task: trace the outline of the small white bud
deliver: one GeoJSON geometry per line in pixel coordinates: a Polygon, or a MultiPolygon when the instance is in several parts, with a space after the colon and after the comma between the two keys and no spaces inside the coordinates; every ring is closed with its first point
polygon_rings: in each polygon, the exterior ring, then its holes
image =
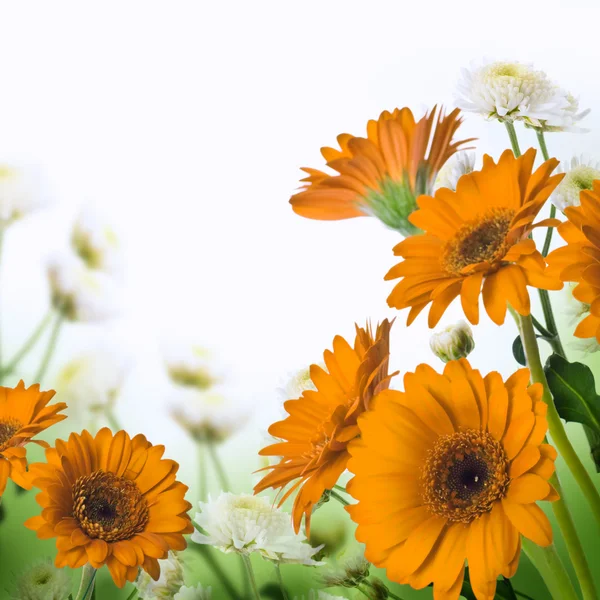
{"type": "Polygon", "coordinates": [[[436,356],[446,363],[450,361],[465,358],[473,351],[475,344],[472,331],[470,327],[466,322],[461,320],[457,323],[449,326],[433,334],[430,339],[430,348],[436,356]]]}

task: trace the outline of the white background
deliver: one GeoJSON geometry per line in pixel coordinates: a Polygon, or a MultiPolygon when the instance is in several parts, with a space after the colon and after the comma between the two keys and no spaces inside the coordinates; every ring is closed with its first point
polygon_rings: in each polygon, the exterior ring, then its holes
{"type": "MultiPolygon", "coordinates": [[[[191,448],[165,416],[158,342],[164,335],[183,334],[215,350],[225,364],[237,400],[252,406],[257,414],[255,436],[276,410],[276,388],[292,370],[318,360],[336,333],[352,337],[354,322],[396,316],[384,302],[393,285],[382,278],[395,261],[391,249],[399,237],[371,218],[332,223],[305,220],[292,213],[287,200],[298,184],[301,166],[321,167],[320,146],[333,144],[340,131],[363,135],[366,121],[386,109],[408,105],[419,115],[437,102],[450,106],[460,69],[485,57],[532,62],[594,110],[585,123],[593,132],[583,135],[555,134],[548,137],[550,152],[563,159],[584,151],[599,158],[600,53],[595,28],[600,19],[599,3],[579,1],[485,2],[256,2],[121,2],[2,2],[0,17],[0,157],[33,159],[44,167],[56,207],[13,227],[6,243],[1,284],[6,345],[14,348],[44,311],[48,298],[43,272],[44,257],[67,243],[70,220],[83,202],[100,207],[117,226],[125,243],[127,316],[111,328],[71,326],[64,334],[58,362],[96,339],[133,347],[141,362],[118,410],[127,428],[140,430],[181,456],[191,448]]],[[[508,349],[516,331],[511,323],[500,329],[484,317],[476,332],[477,349],[471,361],[485,371],[496,369],[507,375],[515,366],[508,349]]],[[[437,362],[430,354],[425,314],[407,331],[402,312],[393,328],[392,364],[403,372],[424,361],[437,362]]],[[[479,137],[478,149],[496,156],[508,145],[503,127],[469,116],[459,134],[479,137]]],[[[454,305],[440,325],[457,320],[461,310],[454,305]]],[[[522,147],[535,143],[533,135],[519,128],[522,147]]],[[[251,455],[255,445],[248,437],[232,446],[249,445],[251,455]]]]}

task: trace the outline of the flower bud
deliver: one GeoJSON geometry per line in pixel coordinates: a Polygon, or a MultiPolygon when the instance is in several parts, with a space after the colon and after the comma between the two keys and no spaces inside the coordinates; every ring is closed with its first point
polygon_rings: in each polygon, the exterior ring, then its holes
{"type": "Polygon", "coordinates": [[[27,570],[20,575],[17,581],[14,599],[23,600],[63,600],[70,594],[72,585],[70,573],[68,569],[57,569],[49,558],[34,564],[27,570]]]}
{"type": "Polygon", "coordinates": [[[475,344],[472,331],[470,327],[466,322],[461,320],[457,323],[447,327],[440,331],[433,334],[430,339],[430,348],[436,356],[446,363],[450,361],[465,358],[473,351],[475,344]]]}

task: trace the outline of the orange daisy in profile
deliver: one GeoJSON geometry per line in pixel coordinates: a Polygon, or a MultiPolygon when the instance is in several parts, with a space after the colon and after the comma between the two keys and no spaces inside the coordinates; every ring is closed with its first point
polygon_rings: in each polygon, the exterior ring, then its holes
{"type": "Polygon", "coordinates": [[[54,391],[41,392],[39,384],[34,385],[26,389],[21,380],[15,389],[0,386],[0,497],[3,493],[9,478],[22,487],[30,489],[31,485],[27,477],[26,443],[32,442],[45,447],[49,446],[45,441],[31,439],[36,435],[51,426],[65,419],[67,415],[57,414],[68,407],[65,403],[58,403],[48,406],[49,401],[56,395],[54,391]]]}
{"type": "Polygon", "coordinates": [[[550,290],[561,289],[562,282],[547,272],[547,266],[530,235],[534,227],[558,225],[560,221],[547,219],[533,225],[534,219],[564,174],[550,175],[559,163],[556,159],[548,160],[532,173],[536,151],[531,149],[517,159],[509,149],[502,154],[497,164],[486,154],[482,170],[465,175],[459,179],[456,192],[441,187],[434,196],[421,196],[418,201],[419,209],[410,216],[410,222],[426,231],[424,235],[407,238],[394,247],[394,254],[405,259],[387,273],[385,280],[401,279],[388,298],[389,306],[400,309],[410,307],[407,323],[411,323],[426,306],[431,303],[428,319],[429,328],[436,325],[451,302],[459,295],[465,316],[473,325],[479,321],[479,297],[482,292],[484,306],[491,319],[498,324],[503,324],[508,302],[520,315],[530,315],[530,302],[527,286],[550,290]]]}
{"type": "Polygon", "coordinates": [[[405,392],[387,390],[377,396],[372,409],[358,419],[361,436],[350,444],[349,470],[355,475],[346,488],[359,503],[346,508],[357,525],[356,539],[366,545],[365,557],[375,565],[386,569],[389,580],[421,589],[433,582],[435,600],[458,600],[462,586],[466,560],[469,566],[470,582],[478,600],[494,599],[497,576],[512,577],[517,569],[521,548],[521,534],[542,547],[552,543],[552,530],[548,518],[536,503],[543,500],[554,501],[559,497],[548,481],[555,469],[556,450],[544,442],[548,425],[541,384],[529,385],[529,369],[520,369],[505,382],[496,371],[484,377],[464,359],[447,363],[442,376],[425,364],[405,376],[405,392]]]}
{"type": "Polygon", "coordinates": [[[575,336],[581,338],[595,338],[600,344],[600,179],[593,182],[593,190],[585,190],[580,193],[581,206],[565,208],[564,213],[569,220],[559,226],[558,231],[563,239],[567,242],[566,246],[556,249],[548,255],[547,261],[552,271],[557,272],[562,281],[578,282],[573,291],[573,296],[584,304],[589,305],[590,314],[581,321],[574,332],[575,336]]]}
{"type": "Polygon", "coordinates": [[[471,139],[454,142],[453,137],[462,121],[458,108],[446,116],[435,108],[416,122],[411,109],[405,108],[382,112],[378,120],[370,120],[367,125],[367,138],[343,134],[338,136],[339,150],[326,147],[321,150],[327,166],[338,174],[333,175],[312,168],[302,168],[308,175],[303,181],[306,185],[289,200],[294,211],[304,217],[321,220],[335,220],[374,215],[387,225],[405,235],[417,234],[420,230],[406,219],[415,208],[415,198],[421,194],[431,193],[436,176],[446,161],[471,139]]]}
{"type": "Polygon", "coordinates": [[[294,502],[292,513],[295,530],[299,532],[302,516],[306,517],[306,530],[310,532],[310,520],[313,507],[321,498],[324,492],[332,488],[346,468],[349,457],[346,445],[360,433],[356,424],[359,415],[369,409],[374,395],[387,388],[392,375],[388,375],[390,321],[385,320],[377,328],[375,337],[368,325],[364,329],[357,326],[354,348],[342,337],[336,336],[333,341],[333,351],[324,351],[324,360],[327,371],[316,365],[310,366],[310,377],[316,389],[303,391],[301,398],[286,401],[284,405],[289,417],[270,426],[269,433],[282,441],[266,447],[260,451],[260,455],[281,457],[280,463],[266,468],[272,471],[255,486],[254,491],[258,493],[270,487],[283,489],[293,481],[292,487],[281,498],[280,505],[296,490],[300,488],[294,502]]]}
{"type": "Polygon", "coordinates": [[[157,580],[160,575],[159,559],[166,559],[169,550],[183,550],[187,546],[183,534],[194,532],[187,512],[192,506],[184,498],[188,487],[175,480],[179,464],[162,458],[165,446],[152,446],[142,434],[131,438],[124,430],[114,434],[107,428],[103,428],[94,437],[88,432],[72,433],[67,441],[57,440],[56,447],[46,450],[47,463],[37,463],[31,466],[33,485],[41,489],[36,499],[43,509],[40,515],[29,519],[24,525],[36,531],[39,539],[55,538],[58,551],[55,562],[57,567],[78,568],[88,563],[95,569],[107,566],[116,585],[121,588],[129,581],[135,581],[140,567],[157,580]]]}

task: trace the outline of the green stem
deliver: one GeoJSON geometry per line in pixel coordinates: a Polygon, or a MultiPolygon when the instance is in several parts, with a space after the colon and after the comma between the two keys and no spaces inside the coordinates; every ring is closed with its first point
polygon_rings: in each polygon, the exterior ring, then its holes
{"type": "Polygon", "coordinates": [[[190,546],[199,552],[203,557],[205,561],[219,580],[229,595],[234,600],[239,600],[241,597],[230,581],[231,577],[223,570],[221,566],[215,558],[213,554],[214,547],[200,544],[194,544],[190,546]]]}
{"type": "Polygon", "coordinates": [[[362,587],[358,586],[355,588],[365,596],[368,598],[372,598],[371,597],[362,587]]]}
{"type": "Polygon", "coordinates": [[[19,350],[15,354],[5,367],[2,368],[2,377],[13,372],[23,358],[32,348],[38,340],[49,324],[55,311],[51,309],[43,318],[35,329],[19,350]]]}
{"type": "MultiPolygon", "coordinates": [[[[548,406],[547,415],[550,435],[557,449],[571,471],[589,503],[596,520],[600,525],[600,496],[589,474],[581,462],[569,440],[549,390],[544,370],[542,365],[531,317],[519,316],[519,328],[525,354],[531,374],[532,382],[543,384],[543,399],[548,406]]],[[[551,505],[562,532],[582,589],[584,599],[589,600],[597,598],[591,573],[571,516],[566,505],[558,478],[554,474],[552,482],[561,498],[551,505]]]]}
{"type": "Polygon", "coordinates": [[[82,572],[80,585],[76,600],[87,600],[91,597],[94,586],[96,574],[96,570],[88,563],[82,568],[82,572]]]}
{"type": "Polygon", "coordinates": [[[289,600],[289,597],[285,588],[283,580],[279,563],[275,563],[275,569],[283,600],[289,600]]]}
{"type": "Polygon", "coordinates": [[[510,139],[511,144],[515,157],[520,157],[521,153],[516,132],[514,126],[512,122],[505,121],[504,123],[510,139]]]}
{"type": "Polygon", "coordinates": [[[348,506],[349,502],[347,501],[336,492],[333,490],[329,490],[330,496],[330,497],[334,498],[344,506],[348,506]]]}
{"type": "Polygon", "coordinates": [[[403,600],[403,599],[388,589],[388,598],[390,598],[393,600],[403,600]]]}
{"type": "Polygon", "coordinates": [[[106,406],[104,409],[105,417],[108,422],[110,427],[113,431],[115,433],[123,429],[120,424],[113,411],[112,407],[106,406]]]}
{"type": "Polygon", "coordinates": [[[207,498],[207,480],[206,455],[205,440],[200,438],[196,440],[198,448],[198,464],[199,474],[198,472],[199,480],[199,499],[201,502],[205,502],[207,498]]]}
{"type": "Polygon", "coordinates": [[[138,591],[136,587],[134,585],[134,588],[127,598],[126,600],[133,600],[136,596],[138,591]]]}
{"type": "Polygon", "coordinates": [[[548,340],[554,352],[564,357],[565,355],[565,351],[560,338],[556,322],[554,316],[548,291],[542,289],[538,289],[539,294],[547,330],[550,334],[550,338],[548,340]]]}
{"type": "Polygon", "coordinates": [[[54,324],[46,350],[39,368],[34,378],[34,382],[41,383],[42,379],[45,375],[56,347],[61,327],[64,321],[64,317],[61,311],[57,317],[54,324]]]}
{"type": "Polygon", "coordinates": [[[534,598],[524,593],[517,590],[514,590],[514,591],[516,595],[526,599],[527,600],[535,600],[534,598]]]}
{"type": "Polygon", "coordinates": [[[335,483],[334,488],[346,494],[349,494],[345,487],[337,484],[336,485],[335,483]]]}
{"type": "Polygon", "coordinates": [[[208,441],[207,444],[210,456],[212,460],[218,476],[222,490],[226,492],[231,490],[231,488],[224,468],[219,458],[217,450],[214,441],[208,441]]]}
{"type": "MultiPolygon", "coordinates": [[[[550,158],[545,139],[543,131],[536,131],[538,143],[540,147],[544,160],[548,161],[550,158]]],[[[542,254],[545,258],[549,251],[553,234],[554,228],[550,227],[546,230],[546,235],[543,246],[542,254]]],[[[550,214],[550,218],[554,218],[556,214],[556,207],[553,205],[551,205],[550,214]]]]}
{"type": "Polygon", "coordinates": [[[247,554],[242,554],[242,555],[250,583],[250,586],[256,600],[261,600],[260,597],[251,563],[250,558],[247,554]]]}
{"type": "Polygon", "coordinates": [[[548,341],[552,340],[553,334],[549,331],[537,320],[533,314],[530,316],[532,317],[532,321],[534,326],[541,335],[548,341]]]}

